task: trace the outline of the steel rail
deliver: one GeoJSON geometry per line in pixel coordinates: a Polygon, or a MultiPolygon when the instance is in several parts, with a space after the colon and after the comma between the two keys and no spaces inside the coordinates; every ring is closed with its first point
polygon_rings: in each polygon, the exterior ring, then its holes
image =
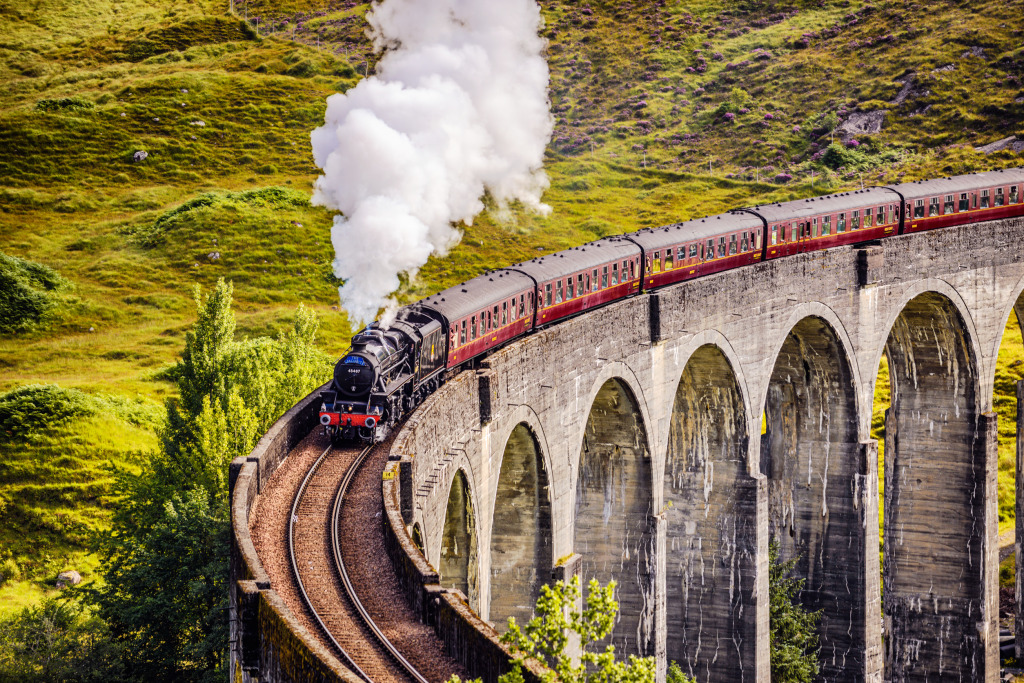
{"type": "MultiPolygon", "coordinates": [[[[304,587],[297,565],[294,543],[294,527],[298,519],[297,514],[299,505],[311,479],[318,470],[332,449],[332,445],[327,447],[308,471],[299,488],[293,500],[288,527],[288,548],[291,567],[301,598],[319,626],[322,632],[338,652],[344,663],[349,668],[367,683],[374,683],[370,677],[360,668],[334,637],[314,607],[304,587]]],[[[357,457],[357,461],[361,461],[369,451],[369,446],[357,457]]]]}
{"type": "Polygon", "coordinates": [[[349,468],[339,485],[335,498],[331,519],[331,537],[336,568],[342,580],[349,597],[355,606],[365,624],[372,632],[399,666],[417,683],[429,683],[398,650],[390,641],[376,624],[357,596],[348,574],[341,551],[340,535],[338,531],[343,501],[352,480],[372,449],[366,448],[349,468]]]}

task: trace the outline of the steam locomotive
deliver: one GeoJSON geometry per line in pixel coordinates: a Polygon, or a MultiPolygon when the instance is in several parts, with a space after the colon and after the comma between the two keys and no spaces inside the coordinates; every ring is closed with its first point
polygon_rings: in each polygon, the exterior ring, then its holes
{"type": "Polygon", "coordinates": [[[1015,168],[869,189],[735,210],[728,213],[606,238],[484,274],[401,309],[389,329],[373,323],[353,337],[349,352],[337,363],[330,389],[321,393],[320,422],[335,439],[381,442],[401,419],[465,365],[525,334],[620,299],[702,276],[804,252],[873,241],[897,235],[1024,215],[1024,168],[1015,168]]]}

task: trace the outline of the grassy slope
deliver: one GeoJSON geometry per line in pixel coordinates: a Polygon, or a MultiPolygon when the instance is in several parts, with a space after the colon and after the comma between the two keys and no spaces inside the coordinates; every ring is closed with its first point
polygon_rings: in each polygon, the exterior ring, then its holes
{"type": "MultiPolygon", "coordinates": [[[[227,0],[0,0],[0,220],[0,250],[53,266],[76,285],[60,323],[52,331],[0,341],[0,391],[33,382],[51,382],[92,392],[138,397],[155,405],[173,390],[158,372],[175,360],[192,315],[189,287],[224,277],[234,280],[241,333],[270,335],[285,324],[299,301],[324,314],[323,346],[334,354],[344,349],[349,332],[330,275],[329,213],[321,209],[236,193],[274,185],[306,194],[315,175],[307,134],[322,121],[325,96],[353,85],[374,59],[362,30],[366,4],[339,0],[259,0],[236,3],[236,11],[276,37],[259,37],[227,13],[227,0]],[[144,240],[159,216],[208,191],[220,199],[177,216],[158,240],[144,240]],[[150,152],[145,162],[131,160],[136,150],[150,152]]],[[[923,7],[909,2],[824,2],[744,14],[724,0],[601,2],[544,1],[556,128],[548,159],[550,218],[519,213],[507,224],[483,215],[448,257],[432,259],[402,295],[414,298],[503,264],[605,235],[721,211],[736,205],[809,195],[860,182],[1023,164],[1018,154],[979,155],[970,146],[1022,133],[1020,28],[1012,9],[994,1],[973,3],[969,20],[958,2],[928,2],[928,27],[920,30],[900,18],[923,7]],[[815,158],[843,113],[857,108],[889,110],[883,132],[860,140],[862,154],[842,173],[832,173],[815,158]],[[891,105],[908,71],[919,74],[905,103],[891,105]],[[787,185],[749,181],[785,171],[795,178],[787,185]],[[851,41],[894,35],[872,47],[852,48],[851,41]],[[985,55],[963,57],[974,46],[985,55]]],[[[102,524],[107,504],[103,463],[154,444],[153,428],[95,415],[68,430],[3,445],[0,455],[0,543],[23,563],[32,581],[0,589],[0,604],[31,600],[62,563],[90,568],[85,530],[102,524]]],[[[1021,375],[1010,361],[1024,355],[1017,332],[1005,342],[998,387],[1021,375]]],[[[1013,460],[1003,443],[1001,465],[1013,460]]],[[[995,409],[1013,412],[1001,396],[995,409]]]]}

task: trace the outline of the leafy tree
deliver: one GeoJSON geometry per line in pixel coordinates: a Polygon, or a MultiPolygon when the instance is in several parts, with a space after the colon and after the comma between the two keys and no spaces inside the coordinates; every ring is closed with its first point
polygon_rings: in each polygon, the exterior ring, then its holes
{"type": "MultiPolygon", "coordinates": [[[[580,594],[580,579],[575,575],[569,582],[559,581],[553,586],[543,586],[536,607],[537,615],[521,628],[513,618],[509,618],[509,628],[501,639],[513,651],[513,670],[499,678],[500,683],[519,683],[523,682],[522,667],[529,659],[547,663],[548,669],[543,676],[544,683],[655,683],[655,658],[630,655],[625,662],[616,660],[614,645],[609,645],[602,651],[591,651],[592,646],[610,633],[614,625],[619,603],[614,598],[615,581],[602,588],[596,580],[590,580],[586,605],[582,612],[575,608],[580,594]],[[577,661],[567,649],[573,636],[577,639],[581,653],[577,661]]],[[[670,683],[689,683],[693,682],[674,663],[669,672],[670,683]]],[[[459,683],[456,676],[448,683],[459,683]]]]}
{"type": "Polygon", "coordinates": [[[314,346],[319,323],[314,314],[299,307],[293,329],[275,339],[235,340],[231,285],[220,281],[204,299],[196,288],[197,322],[187,334],[182,358],[172,373],[178,384],[178,399],[167,401],[167,424],[161,435],[161,452],[137,456],[138,471],[115,471],[115,492],[120,498],[110,530],[100,538],[106,584],[92,593],[114,641],[124,647],[124,661],[131,680],[219,681],[226,677],[228,564],[230,528],[227,493],[227,463],[251,450],[262,433],[296,400],[330,376],[331,360],[314,346]]]}
{"type": "Polygon", "coordinates": [[[48,598],[38,605],[26,608],[0,623],[0,683],[53,683],[72,681],[83,683],[120,680],[123,672],[119,667],[117,649],[109,642],[106,624],[71,595],[66,594],[58,599],[48,598]]]}
{"type": "Polygon", "coordinates": [[[771,679],[773,683],[804,683],[812,681],[819,672],[818,654],[819,650],[817,629],[822,611],[809,612],[798,602],[797,597],[804,584],[804,580],[787,576],[795,566],[798,557],[785,562],[780,561],[778,541],[772,540],[769,547],[769,611],[771,679]]]}

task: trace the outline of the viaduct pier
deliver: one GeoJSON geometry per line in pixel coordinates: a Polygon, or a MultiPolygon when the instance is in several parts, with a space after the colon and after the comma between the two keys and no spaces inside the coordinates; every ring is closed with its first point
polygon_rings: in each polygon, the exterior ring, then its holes
{"type": "MultiPolygon", "coordinates": [[[[482,631],[528,617],[541,584],[573,574],[616,583],[621,613],[610,640],[621,653],[656,655],[661,675],[673,659],[700,681],[769,681],[768,545],[777,538],[783,558],[799,557],[794,573],[806,581],[802,601],[821,612],[821,681],[998,681],[997,419],[992,409],[996,357],[1011,310],[1024,314],[1024,218],[893,237],[876,244],[809,253],[703,278],[628,299],[538,332],[490,355],[477,369],[463,371],[417,410],[391,444],[390,527],[411,582],[432,572],[433,590],[465,601],[482,631]],[[882,358],[887,358],[893,399],[885,419],[884,467],[871,434],[873,392],[882,358]],[[879,541],[879,514],[884,508],[884,543],[879,541]]],[[[236,554],[232,593],[269,596],[233,600],[233,608],[250,610],[237,626],[257,648],[281,635],[261,627],[259,610],[272,603],[273,586],[254,585],[242,518],[259,487],[233,488],[236,554]]],[[[238,461],[233,481],[254,476],[254,463],[238,461]]],[[[305,434],[313,425],[286,427],[305,434]]]]}

